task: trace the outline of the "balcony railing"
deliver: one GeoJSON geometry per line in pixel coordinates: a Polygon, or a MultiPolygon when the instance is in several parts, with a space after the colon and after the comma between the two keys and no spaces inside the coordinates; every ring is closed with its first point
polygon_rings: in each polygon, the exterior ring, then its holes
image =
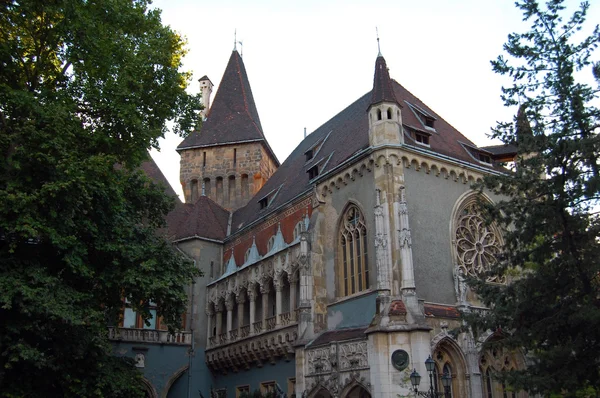
{"type": "Polygon", "coordinates": [[[234,329],[230,331],[229,334],[230,341],[234,341],[237,340],[238,334],[238,329],[234,329]]]}
{"type": "Polygon", "coordinates": [[[248,336],[249,336],[250,332],[250,325],[245,325],[247,326],[242,326],[240,330],[240,338],[244,338],[248,336]]]}
{"type": "Polygon", "coordinates": [[[226,332],[218,335],[219,344],[224,344],[228,342],[228,336],[227,332],[226,332]]]}
{"type": "Polygon", "coordinates": [[[108,336],[110,340],[116,341],[137,342],[159,344],[182,345],[191,345],[192,339],[192,333],[183,331],[172,334],[165,330],[136,329],[132,328],[123,328],[109,327],[108,329],[109,334],[108,336]]]}
{"type": "Polygon", "coordinates": [[[257,321],[259,322],[254,322],[252,326],[253,326],[253,332],[256,334],[262,333],[263,329],[262,328],[262,321],[257,321]]]}
{"type": "Polygon", "coordinates": [[[284,326],[287,325],[289,325],[292,321],[292,312],[287,312],[279,315],[280,317],[280,324],[284,326]]]}
{"type": "Polygon", "coordinates": [[[266,329],[267,331],[272,330],[275,328],[276,324],[276,316],[271,316],[273,317],[266,318],[266,329]]]}

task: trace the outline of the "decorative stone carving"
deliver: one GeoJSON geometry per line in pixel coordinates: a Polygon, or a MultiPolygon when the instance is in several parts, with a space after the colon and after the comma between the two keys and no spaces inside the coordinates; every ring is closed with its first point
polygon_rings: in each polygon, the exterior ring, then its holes
{"type": "Polygon", "coordinates": [[[402,266],[402,288],[406,295],[414,293],[415,286],[414,277],[414,269],[412,251],[412,243],[411,232],[409,224],[409,220],[407,203],[405,195],[405,187],[400,185],[399,192],[399,200],[397,214],[399,226],[397,233],[400,250],[400,254],[402,266]]]}
{"type": "Polygon", "coordinates": [[[145,366],[145,355],[142,353],[137,353],[135,356],[135,367],[138,368],[144,368],[145,366]]]}
{"type": "Polygon", "coordinates": [[[225,306],[227,310],[228,311],[232,311],[234,307],[235,303],[234,297],[236,296],[232,294],[230,296],[229,294],[225,300],[225,306]]]}
{"type": "Polygon", "coordinates": [[[375,245],[378,289],[385,290],[390,290],[391,281],[390,280],[390,272],[391,266],[390,262],[388,237],[385,226],[389,220],[386,220],[383,207],[380,202],[380,191],[376,189],[376,206],[374,207],[375,223],[375,245]]]}
{"type": "Polygon", "coordinates": [[[455,289],[455,294],[459,305],[467,305],[467,293],[468,287],[466,281],[464,272],[464,268],[459,266],[455,266],[453,273],[455,289]]]}
{"type": "MultiPolygon", "coordinates": [[[[462,207],[455,222],[454,241],[458,266],[464,275],[478,276],[490,269],[500,251],[502,244],[501,235],[498,229],[495,225],[487,226],[483,217],[477,209],[475,200],[471,199],[462,207]]],[[[486,281],[491,282],[504,283],[506,278],[490,277],[486,281]]]]}
{"type": "Polygon", "coordinates": [[[353,342],[340,344],[339,349],[340,364],[339,366],[340,370],[369,367],[368,360],[367,341],[360,341],[358,342],[353,342]]]}
{"type": "Polygon", "coordinates": [[[330,360],[329,362],[329,347],[321,348],[307,351],[308,376],[309,375],[324,373],[332,371],[330,360]]]}

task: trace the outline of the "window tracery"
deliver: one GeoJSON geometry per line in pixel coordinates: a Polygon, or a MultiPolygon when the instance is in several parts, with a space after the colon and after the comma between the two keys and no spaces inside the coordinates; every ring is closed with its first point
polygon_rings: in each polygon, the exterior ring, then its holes
{"type": "Polygon", "coordinates": [[[367,230],[363,214],[356,205],[350,205],[343,214],[339,235],[339,269],[338,278],[339,296],[347,296],[365,290],[369,288],[369,275],[367,251],[367,230]]]}
{"type": "MultiPolygon", "coordinates": [[[[477,207],[476,196],[473,195],[464,201],[458,210],[455,218],[454,243],[457,266],[459,274],[468,275],[477,277],[490,269],[500,251],[503,244],[502,237],[498,227],[494,224],[488,225],[477,207]]],[[[487,282],[505,283],[505,277],[488,277],[487,282]]]]}

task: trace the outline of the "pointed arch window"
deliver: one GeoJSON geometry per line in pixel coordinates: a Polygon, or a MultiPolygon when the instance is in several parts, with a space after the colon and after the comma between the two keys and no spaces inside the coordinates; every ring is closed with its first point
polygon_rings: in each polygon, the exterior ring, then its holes
{"type": "Polygon", "coordinates": [[[339,296],[347,296],[365,290],[369,288],[369,275],[367,249],[367,230],[363,214],[356,205],[350,205],[343,214],[340,227],[339,238],[339,259],[338,286],[339,296]]]}

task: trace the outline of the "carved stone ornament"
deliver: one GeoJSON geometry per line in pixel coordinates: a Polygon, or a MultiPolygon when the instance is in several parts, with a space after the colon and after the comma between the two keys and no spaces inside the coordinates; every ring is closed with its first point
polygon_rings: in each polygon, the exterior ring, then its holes
{"type": "MultiPolygon", "coordinates": [[[[496,256],[500,253],[500,248],[502,244],[500,232],[496,226],[488,226],[476,207],[476,203],[473,201],[463,208],[456,221],[455,238],[455,243],[458,266],[464,275],[478,276],[488,270],[495,261],[496,256]]],[[[489,282],[504,283],[506,278],[491,277],[486,279],[489,282]]],[[[456,272],[457,278],[460,276],[460,272],[456,272]]]]}
{"type": "Polygon", "coordinates": [[[142,353],[137,353],[135,356],[135,367],[140,368],[144,368],[145,366],[145,355],[142,353]]]}

